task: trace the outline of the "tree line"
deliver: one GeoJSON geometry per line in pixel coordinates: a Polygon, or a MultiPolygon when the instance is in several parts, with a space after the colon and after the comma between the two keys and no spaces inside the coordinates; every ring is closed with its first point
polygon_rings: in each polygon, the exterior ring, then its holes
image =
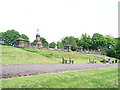
{"type": "MultiPolygon", "coordinates": [[[[42,42],[43,47],[50,46],[48,47],[53,48],[58,47],[56,48],[60,49],[64,48],[67,45],[71,45],[71,47],[72,51],[76,51],[79,47],[83,47],[83,49],[90,50],[96,50],[101,49],[104,53],[105,54],[108,56],[114,57],[120,59],[120,37],[118,38],[111,37],[110,35],[106,35],[106,36],[103,35],[98,33],[94,33],[92,37],[91,38],[89,34],[88,36],[85,32],[85,34],[83,34],[78,38],[77,38],[73,36],[68,36],[64,37],[59,41],[56,43],[54,42],[48,43],[48,41],[43,37],[40,38],[42,42]]],[[[21,38],[25,39],[25,42],[29,42],[29,37],[27,35],[23,34],[20,35],[18,31],[12,30],[8,30],[5,32],[0,32],[0,39],[3,43],[4,45],[15,46],[16,44],[16,39],[21,37],[21,38]]]]}

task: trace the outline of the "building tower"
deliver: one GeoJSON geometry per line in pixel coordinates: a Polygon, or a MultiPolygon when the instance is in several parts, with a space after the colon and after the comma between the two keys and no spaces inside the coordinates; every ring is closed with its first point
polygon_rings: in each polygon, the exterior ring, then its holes
{"type": "Polygon", "coordinates": [[[42,46],[42,44],[40,38],[39,30],[37,29],[36,39],[34,41],[36,48],[40,49],[42,46]]]}

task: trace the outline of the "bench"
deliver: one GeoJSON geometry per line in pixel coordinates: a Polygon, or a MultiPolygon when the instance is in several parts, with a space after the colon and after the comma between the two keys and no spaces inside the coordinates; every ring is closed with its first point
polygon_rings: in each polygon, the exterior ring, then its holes
{"type": "Polygon", "coordinates": [[[62,57],[62,64],[72,64],[70,63],[74,64],[74,60],[71,60],[71,57],[62,57]]]}
{"type": "Polygon", "coordinates": [[[120,60],[118,59],[111,61],[111,63],[120,63],[120,60]]]}
{"type": "Polygon", "coordinates": [[[88,62],[89,63],[97,63],[97,61],[93,59],[90,59],[89,57],[88,62]]]}

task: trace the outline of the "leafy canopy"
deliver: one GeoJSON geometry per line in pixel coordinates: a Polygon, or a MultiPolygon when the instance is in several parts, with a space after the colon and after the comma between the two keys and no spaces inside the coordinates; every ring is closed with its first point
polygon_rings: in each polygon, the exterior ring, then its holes
{"type": "Polygon", "coordinates": [[[15,46],[17,41],[16,40],[21,37],[25,39],[26,42],[29,42],[29,38],[24,34],[20,35],[19,32],[18,32],[14,30],[8,30],[5,32],[1,32],[1,36],[0,34],[2,40],[5,45],[14,46],[15,46]]]}

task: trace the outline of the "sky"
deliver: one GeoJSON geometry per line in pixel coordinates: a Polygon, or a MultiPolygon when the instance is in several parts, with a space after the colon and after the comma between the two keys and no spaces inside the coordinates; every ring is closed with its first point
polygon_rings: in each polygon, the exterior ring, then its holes
{"type": "Polygon", "coordinates": [[[13,29],[17,31],[21,34],[26,34],[29,38],[31,42],[36,39],[37,29],[38,27],[41,37],[47,38],[46,39],[49,43],[53,41],[58,42],[56,41],[60,41],[63,37],[68,36],[73,36],[78,38],[82,36],[81,35],[85,33],[91,36],[91,38],[94,33],[99,33],[105,35],[110,35],[113,37],[118,37],[118,1],[120,0],[0,0],[0,32],[5,32],[5,31],[13,29]]]}

